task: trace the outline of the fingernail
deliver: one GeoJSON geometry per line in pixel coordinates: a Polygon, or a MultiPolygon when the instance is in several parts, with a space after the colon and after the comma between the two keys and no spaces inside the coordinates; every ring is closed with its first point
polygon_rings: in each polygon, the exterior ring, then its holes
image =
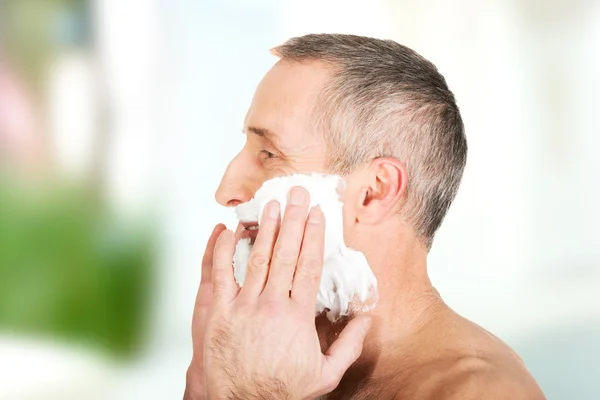
{"type": "Polygon", "coordinates": [[[305,189],[299,187],[295,187],[291,189],[289,196],[289,200],[292,205],[303,205],[307,200],[307,193],[305,189]]]}
{"type": "Polygon", "coordinates": [[[308,222],[312,224],[318,224],[321,222],[321,218],[322,214],[319,206],[316,206],[311,209],[308,216],[308,222]]]}
{"type": "Polygon", "coordinates": [[[267,210],[267,214],[269,218],[276,219],[279,217],[280,213],[280,207],[278,202],[277,201],[273,201],[268,204],[267,210]]]}

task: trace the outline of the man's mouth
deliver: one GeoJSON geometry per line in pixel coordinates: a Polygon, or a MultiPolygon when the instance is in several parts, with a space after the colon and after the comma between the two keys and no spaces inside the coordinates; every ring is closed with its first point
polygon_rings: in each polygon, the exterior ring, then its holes
{"type": "Polygon", "coordinates": [[[250,239],[250,244],[253,245],[256,239],[258,233],[259,227],[258,222],[240,222],[240,228],[239,239],[250,239]]]}

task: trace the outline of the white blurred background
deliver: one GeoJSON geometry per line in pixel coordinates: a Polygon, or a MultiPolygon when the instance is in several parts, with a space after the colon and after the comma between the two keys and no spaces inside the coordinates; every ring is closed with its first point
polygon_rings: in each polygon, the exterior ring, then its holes
{"type": "MultiPolygon", "coordinates": [[[[51,282],[32,275],[26,279],[9,272],[0,276],[0,288],[22,294],[4,298],[0,313],[0,399],[160,399],[181,397],[191,350],[189,327],[203,249],[210,230],[218,222],[235,223],[232,213],[216,205],[213,195],[226,165],[244,143],[239,130],[256,85],[274,61],[268,50],[291,36],[324,32],[350,33],[393,39],[414,49],[437,65],[457,97],[467,130],[469,157],[462,186],[430,253],[430,273],[443,298],[459,312],[498,335],[518,351],[549,399],[600,399],[600,315],[600,221],[600,164],[595,154],[600,146],[600,124],[596,109],[600,83],[600,2],[589,0],[392,1],[161,0],[0,0],[0,170],[9,189],[33,197],[65,182],[97,195],[101,210],[115,217],[126,236],[130,230],[152,232],[151,259],[102,267],[134,270],[123,287],[121,275],[110,275],[103,290],[74,281],[67,304],[77,303],[82,293],[95,292],[94,300],[67,319],[59,306],[52,309],[60,323],[36,324],[36,304],[29,290],[47,289],[51,282]],[[111,314],[123,308],[132,310],[120,320],[111,314]],[[147,286],[139,289],[134,283],[149,276],[147,286]],[[96,325],[98,312],[104,324],[96,325]]],[[[0,270],[19,265],[19,248],[14,230],[0,231],[0,270]]],[[[49,277],[80,274],[80,257],[61,261],[74,267],[65,272],[54,264],[44,268],[49,277]]],[[[64,292],[59,285],[47,290],[51,299],[64,292]]],[[[10,223],[15,209],[0,209],[10,223]]],[[[65,239],[75,255],[75,244],[65,239]]],[[[88,281],[98,282],[96,272],[88,281]]]]}

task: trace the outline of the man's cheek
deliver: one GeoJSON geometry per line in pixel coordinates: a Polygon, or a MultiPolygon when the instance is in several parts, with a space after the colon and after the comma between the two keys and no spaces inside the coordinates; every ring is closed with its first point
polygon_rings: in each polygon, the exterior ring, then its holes
{"type": "MultiPolygon", "coordinates": [[[[355,222],[355,214],[352,200],[348,201],[352,192],[349,188],[344,188],[344,183],[341,177],[313,175],[294,175],[267,181],[256,193],[254,199],[236,207],[236,212],[240,220],[248,222],[260,221],[264,207],[270,200],[278,200],[284,213],[288,192],[292,186],[303,186],[309,191],[312,206],[319,205],[325,216],[326,226],[323,273],[315,312],[319,313],[325,310],[329,320],[334,321],[357,310],[365,311],[365,304],[368,310],[375,305],[377,297],[377,281],[370,268],[365,257],[361,252],[353,249],[359,244],[356,233],[358,226],[355,222]],[[343,203],[342,196],[347,200],[343,203]]],[[[239,240],[234,257],[234,275],[238,284],[243,285],[252,244],[247,240],[239,240]]]]}

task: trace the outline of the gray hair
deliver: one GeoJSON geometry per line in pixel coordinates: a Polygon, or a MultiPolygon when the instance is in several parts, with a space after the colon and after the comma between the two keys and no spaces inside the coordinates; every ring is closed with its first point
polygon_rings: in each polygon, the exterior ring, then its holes
{"type": "Polygon", "coordinates": [[[327,167],[334,173],[345,175],[364,163],[379,157],[392,157],[403,163],[408,173],[408,191],[400,212],[412,226],[427,248],[431,247],[435,233],[441,224],[457,192],[466,162],[467,146],[462,119],[453,94],[448,88],[444,78],[433,64],[414,51],[393,41],[341,34],[312,34],[291,39],[271,51],[282,59],[294,61],[321,61],[331,65],[334,72],[319,94],[313,113],[313,123],[316,129],[324,133],[327,151],[327,167]]]}

